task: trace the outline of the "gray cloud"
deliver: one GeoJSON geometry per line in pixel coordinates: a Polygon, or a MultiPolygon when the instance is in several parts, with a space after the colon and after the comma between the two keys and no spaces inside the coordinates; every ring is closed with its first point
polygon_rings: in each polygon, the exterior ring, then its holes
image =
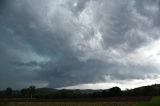
{"type": "Polygon", "coordinates": [[[0,3],[1,7],[0,14],[0,76],[1,89],[10,86],[15,88],[19,88],[34,84],[40,87],[61,87],[87,83],[105,82],[113,80],[144,79],[156,74],[159,74],[158,66],[153,59],[149,59],[140,63],[135,59],[140,59],[140,61],[148,58],[143,57],[142,52],[148,52],[147,49],[143,49],[147,51],[142,51],[141,48],[146,48],[149,44],[159,40],[159,0],[135,0],[131,1],[125,0],[74,0],[76,1],[68,0],[61,1],[53,0],[21,0],[7,1],[1,0],[0,3]]]}

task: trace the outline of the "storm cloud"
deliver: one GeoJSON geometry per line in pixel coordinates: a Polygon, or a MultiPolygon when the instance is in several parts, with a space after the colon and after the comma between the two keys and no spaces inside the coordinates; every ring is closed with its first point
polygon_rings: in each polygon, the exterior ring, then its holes
{"type": "Polygon", "coordinates": [[[119,80],[124,81],[141,79],[142,80],[148,80],[152,78],[160,78],[160,47],[159,49],[160,41],[160,0],[84,0],[10,0],[0,0],[0,90],[10,86],[17,89],[34,84],[38,87],[50,87],[57,88],[83,84],[98,83],[106,83],[119,80]]]}

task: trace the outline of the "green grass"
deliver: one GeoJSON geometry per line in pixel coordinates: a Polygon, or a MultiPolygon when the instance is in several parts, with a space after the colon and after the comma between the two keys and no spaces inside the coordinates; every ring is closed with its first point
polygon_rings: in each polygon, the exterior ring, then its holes
{"type": "Polygon", "coordinates": [[[160,97],[158,95],[157,97],[153,97],[151,102],[151,106],[160,106],[160,97]]]}
{"type": "Polygon", "coordinates": [[[151,101],[149,102],[140,102],[136,103],[136,106],[160,106],[160,97],[158,95],[157,97],[153,97],[151,101]]]}
{"type": "Polygon", "coordinates": [[[67,102],[8,102],[10,103],[4,102],[0,102],[0,106],[160,106],[160,96],[156,96],[158,97],[153,97],[151,101],[149,102],[139,102],[135,103],[123,102],[99,102],[95,103],[97,102],[93,103],[77,103],[73,102],[67,103],[69,102],[65,103],[67,102]]]}
{"type": "Polygon", "coordinates": [[[11,103],[5,102],[0,102],[0,106],[9,106],[10,104],[11,103]]]}
{"type": "Polygon", "coordinates": [[[11,103],[6,104],[8,103],[0,103],[0,106],[134,106],[134,103],[124,102],[93,102],[95,103],[91,102],[86,102],[88,103],[84,102],[86,103],[81,102],[83,103],[69,102],[71,103],[67,102],[9,102],[11,103]]]}
{"type": "Polygon", "coordinates": [[[149,103],[151,102],[138,102],[138,104],[137,102],[135,106],[153,106],[149,103]]]}

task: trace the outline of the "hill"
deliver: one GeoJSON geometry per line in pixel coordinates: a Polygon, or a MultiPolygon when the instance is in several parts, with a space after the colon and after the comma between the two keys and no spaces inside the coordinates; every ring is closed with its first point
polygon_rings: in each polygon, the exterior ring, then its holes
{"type": "MultiPolygon", "coordinates": [[[[160,84],[153,84],[155,85],[144,86],[132,89],[122,91],[119,87],[115,87],[108,89],[100,89],[96,90],[88,89],[83,90],[77,89],[72,89],[74,90],[68,89],[61,89],[43,88],[38,88],[34,90],[33,95],[34,98],[46,98],[50,99],[55,98],[96,98],[113,97],[121,97],[144,96],[160,96],[160,84]]],[[[20,90],[13,90],[11,96],[13,98],[30,98],[31,96],[30,92],[28,91],[25,92],[26,94],[20,90]]],[[[5,91],[0,91],[0,98],[4,98],[5,97],[4,94],[5,91]]]]}

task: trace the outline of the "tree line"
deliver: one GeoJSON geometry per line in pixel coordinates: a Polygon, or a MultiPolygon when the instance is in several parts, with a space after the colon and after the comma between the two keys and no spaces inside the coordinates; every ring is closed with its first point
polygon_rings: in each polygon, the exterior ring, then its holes
{"type": "Polygon", "coordinates": [[[51,99],[57,98],[61,99],[59,98],[98,98],[113,97],[117,97],[140,96],[160,96],[160,85],[152,85],[150,86],[146,86],[133,89],[127,90],[123,90],[122,92],[121,88],[117,87],[115,87],[105,90],[99,90],[101,91],[95,90],[95,91],[90,93],[82,92],[83,91],[78,89],[76,90],[69,90],[65,89],[59,90],[47,90],[47,89],[42,91],[38,89],[37,90],[35,86],[30,86],[27,88],[22,89],[19,91],[13,91],[13,89],[11,88],[7,88],[2,92],[0,94],[0,98],[32,98],[30,99],[34,98],[51,99]]]}
{"type": "Polygon", "coordinates": [[[7,88],[5,88],[7,89],[1,92],[1,96],[0,97],[3,98],[17,98],[15,97],[22,98],[33,98],[33,95],[36,90],[36,87],[34,86],[30,86],[27,88],[25,88],[19,91],[13,91],[13,89],[9,87],[7,88]]]}

